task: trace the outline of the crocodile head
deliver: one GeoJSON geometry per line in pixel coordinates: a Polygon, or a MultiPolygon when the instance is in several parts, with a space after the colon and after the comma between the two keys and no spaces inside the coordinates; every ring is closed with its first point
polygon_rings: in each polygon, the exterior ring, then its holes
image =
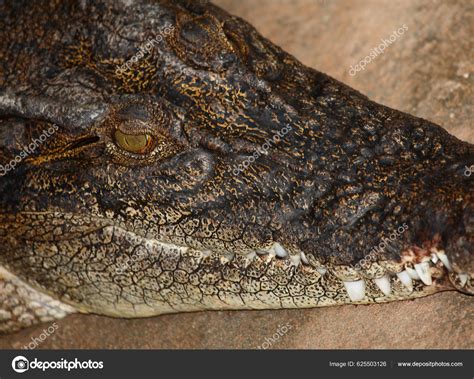
{"type": "Polygon", "coordinates": [[[204,309],[291,308],[388,301],[413,298],[450,288],[473,294],[474,206],[470,168],[474,163],[474,147],[451,136],[437,125],[374,103],[361,94],[326,75],[305,66],[258,34],[252,26],[210,4],[184,2],[135,2],[129,8],[119,2],[85,1],[23,6],[2,3],[8,21],[32,26],[19,35],[13,27],[6,29],[1,48],[8,61],[0,103],[0,267],[33,287],[82,311],[128,317],[204,309]],[[39,42],[38,29],[47,37],[39,42]],[[17,67],[27,67],[19,76],[17,67]]]}

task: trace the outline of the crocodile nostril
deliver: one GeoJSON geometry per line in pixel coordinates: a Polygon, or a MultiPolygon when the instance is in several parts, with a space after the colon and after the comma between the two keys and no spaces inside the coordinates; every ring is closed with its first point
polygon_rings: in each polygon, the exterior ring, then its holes
{"type": "Polygon", "coordinates": [[[188,22],[182,26],[180,36],[186,41],[193,44],[198,44],[205,40],[213,38],[211,37],[209,32],[205,27],[211,29],[213,25],[208,21],[206,23],[206,19],[203,19],[202,25],[194,22],[188,22]]]}

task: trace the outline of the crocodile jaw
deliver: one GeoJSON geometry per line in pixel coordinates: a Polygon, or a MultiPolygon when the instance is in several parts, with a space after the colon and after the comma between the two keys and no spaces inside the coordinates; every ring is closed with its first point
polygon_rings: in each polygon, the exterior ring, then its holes
{"type": "MultiPolygon", "coordinates": [[[[447,279],[449,261],[440,253],[441,259],[431,259],[420,264],[405,268],[386,262],[375,262],[377,266],[386,271],[381,274],[374,271],[371,276],[350,277],[350,267],[321,265],[310,253],[290,254],[281,243],[275,243],[269,248],[243,254],[225,254],[182,246],[141,236],[117,226],[106,226],[80,239],[81,249],[70,258],[67,251],[62,251],[63,243],[58,241],[54,250],[48,242],[35,241],[35,262],[41,262],[34,271],[24,271],[25,266],[13,259],[7,268],[27,278],[39,278],[30,285],[81,312],[101,314],[118,317],[144,317],[167,313],[204,310],[304,308],[348,304],[369,304],[416,298],[452,288],[447,279]],[[100,254],[100,246],[93,242],[120,247],[115,254],[105,257],[100,254]],[[68,262],[63,267],[52,262],[68,262]],[[84,240],[91,241],[89,246],[84,246],[84,240]],[[56,272],[48,278],[52,271],[56,272]]],[[[70,238],[67,243],[72,246],[80,242],[70,238]]],[[[28,256],[27,252],[20,249],[17,256],[28,256]]]]}

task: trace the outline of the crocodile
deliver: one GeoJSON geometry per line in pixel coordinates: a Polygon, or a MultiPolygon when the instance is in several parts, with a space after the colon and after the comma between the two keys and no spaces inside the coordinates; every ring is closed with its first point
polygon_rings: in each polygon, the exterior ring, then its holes
{"type": "Polygon", "coordinates": [[[474,145],[456,139],[438,125],[373,102],[364,95],[325,74],[306,66],[259,34],[250,24],[206,1],[124,0],[40,1],[8,0],[0,2],[0,295],[0,332],[7,333],[77,312],[127,318],[137,318],[184,311],[301,308],[351,304],[370,304],[417,298],[449,289],[473,295],[474,202],[472,189],[474,145]]]}

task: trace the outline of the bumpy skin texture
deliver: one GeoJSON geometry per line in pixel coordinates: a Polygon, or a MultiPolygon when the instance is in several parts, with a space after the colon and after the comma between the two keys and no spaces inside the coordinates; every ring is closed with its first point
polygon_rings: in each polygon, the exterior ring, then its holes
{"type": "MultiPolygon", "coordinates": [[[[474,161],[474,147],[455,138],[436,125],[376,104],[326,75],[306,67],[259,35],[250,25],[209,4],[182,2],[135,2],[130,7],[118,2],[69,2],[24,4],[18,1],[2,3],[2,60],[0,104],[0,164],[5,165],[54,123],[59,129],[30,155],[0,179],[0,266],[19,288],[26,286],[84,312],[130,317],[204,309],[285,308],[388,301],[416,297],[453,287],[472,293],[474,226],[472,179],[463,173],[474,161]],[[145,154],[132,154],[119,147],[113,137],[116,129],[128,134],[153,135],[153,150],[145,154]],[[409,289],[396,274],[423,262],[428,265],[433,284],[415,280],[409,289]],[[150,38],[161,33],[165,38],[126,71],[116,71],[150,38]],[[364,298],[351,300],[344,284],[362,280],[365,286],[364,298]],[[372,249],[403,225],[407,227],[390,245],[374,254],[372,249]],[[451,263],[451,273],[440,260],[430,261],[431,254],[444,250],[451,263]],[[383,276],[390,282],[390,292],[384,294],[375,281],[383,276]],[[262,146],[280,131],[280,135],[268,149],[262,146]],[[253,163],[243,166],[258,151],[253,163]]],[[[12,309],[4,311],[3,331],[31,324],[22,322],[12,309]]],[[[22,296],[13,290],[6,295],[10,305],[22,296]]],[[[53,313],[74,311],[63,304],[53,313]]]]}

